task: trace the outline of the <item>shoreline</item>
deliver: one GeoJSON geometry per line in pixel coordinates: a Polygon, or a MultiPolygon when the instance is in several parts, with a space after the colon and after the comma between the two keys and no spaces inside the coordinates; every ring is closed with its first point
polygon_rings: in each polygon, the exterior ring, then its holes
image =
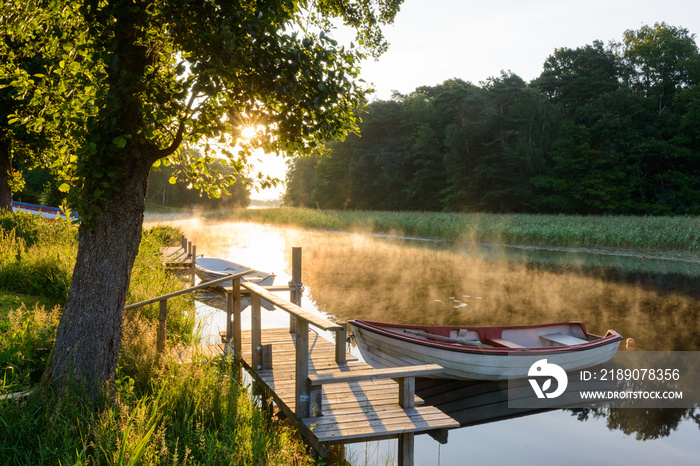
{"type": "MultiPolygon", "coordinates": [[[[700,251],[696,252],[688,250],[664,250],[653,248],[628,248],[602,245],[594,246],[577,246],[509,242],[499,242],[475,239],[470,241],[432,236],[426,236],[387,231],[376,231],[360,224],[354,224],[347,228],[325,228],[319,225],[310,225],[302,219],[287,218],[270,220],[257,212],[271,209],[251,209],[256,213],[250,214],[250,210],[221,212],[217,211],[198,211],[161,213],[148,211],[144,217],[144,222],[154,223],[193,218],[199,218],[210,221],[223,222],[228,221],[245,223],[247,222],[265,225],[275,225],[320,231],[336,234],[355,234],[370,237],[382,238],[441,244],[452,244],[460,246],[468,246],[472,245],[495,248],[499,247],[515,249],[526,251],[547,251],[559,253],[597,255],[631,258],[639,258],[643,260],[659,260],[700,264],[700,251]]],[[[361,212],[370,216],[374,214],[378,219],[382,212],[361,212]]],[[[503,214],[502,218],[506,218],[510,214],[503,214]]],[[[324,213],[337,211],[318,211],[324,213]]],[[[392,230],[398,231],[399,227],[392,230]]],[[[304,210],[299,211],[302,215],[304,210]]],[[[435,213],[424,213],[430,215],[435,213]]]]}

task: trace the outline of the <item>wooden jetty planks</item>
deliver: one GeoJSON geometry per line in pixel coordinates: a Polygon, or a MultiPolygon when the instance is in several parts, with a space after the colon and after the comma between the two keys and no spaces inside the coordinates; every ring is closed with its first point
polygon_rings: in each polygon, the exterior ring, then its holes
{"type": "MultiPolygon", "coordinates": [[[[249,371],[252,359],[251,331],[242,332],[242,351],[243,363],[256,381],[263,386],[284,414],[294,423],[305,438],[318,452],[325,452],[328,445],[393,438],[403,434],[430,432],[459,427],[459,423],[433,406],[426,406],[422,398],[415,396],[415,408],[399,408],[399,385],[391,379],[379,378],[324,385],[322,399],[323,416],[298,419],[295,415],[295,340],[288,328],[278,329],[266,329],[262,331],[262,344],[272,344],[272,370],[249,371]]],[[[348,362],[340,365],[335,362],[335,345],[313,332],[309,332],[309,375],[325,377],[329,374],[348,373],[363,373],[373,368],[347,354],[348,362]]],[[[206,357],[224,353],[225,344],[219,344],[201,347],[173,349],[173,355],[184,362],[191,359],[194,351],[206,357]]]]}
{"type": "MultiPolygon", "coordinates": [[[[403,409],[398,406],[399,385],[391,379],[374,379],[331,384],[323,387],[322,406],[324,416],[299,419],[294,418],[295,402],[294,340],[287,329],[267,329],[262,332],[263,344],[273,343],[272,370],[258,371],[253,376],[266,387],[283,412],[292,420],[311,444],[321,452],[326,445],[395,437],[401,434],[422,432],[459,427],[458,423],[433,406],[425,406],[422,398],[416,397],[416,408],[403,409]]],[[[310,350],[309,375],[318,375],[345,372],[349,373],[370,370],[370,366],[360,362],[353,355],[348,355],[348,363],[339,365],[335,361],[335,345],[313,332],[309,332],[309,346],[310,350]]],[[[245,365],[250,365],[250,332],[243,332],[243,359],[245,365]]]]}
{"type": "Polygon", "coordinates": [[[364,413],[360,415],[349,413],[337,415],[327,415],[317,418],[308,418],[303,420],[319,442],[330,444],[363,441],[370,439],[392,438],[404,433],[418,433],[454,427],[456,422],[450,419],[442,412],[432,407],[411,408],[406,410],[396,407],[364,413]],[[449,421],[445,421],[446,417],[449,421]]]}
{"type": "Polygon", "coordinates": [[[187,251],[181,247],[165,247],[161,249],[161,260],[164,265],[173,266],[189,266],[191,263],[190,258],[187,251]]]}

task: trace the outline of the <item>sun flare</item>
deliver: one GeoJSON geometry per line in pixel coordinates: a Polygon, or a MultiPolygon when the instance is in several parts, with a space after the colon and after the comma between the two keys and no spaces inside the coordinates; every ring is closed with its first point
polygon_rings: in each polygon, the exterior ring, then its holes
{"type": "Polygon", "coordinates": [[[241,137],[246,140],[250,140],[254,138],[255,138],[259,131],[259,128],[255,126],[249,125],[241,128],[241,137]]]}

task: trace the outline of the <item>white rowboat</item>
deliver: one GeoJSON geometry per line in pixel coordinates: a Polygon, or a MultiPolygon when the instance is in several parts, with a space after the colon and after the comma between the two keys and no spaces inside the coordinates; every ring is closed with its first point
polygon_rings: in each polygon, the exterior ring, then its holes
{"type": "Polygon", "coordinates": [[[368,364],[378,368],[430,364],[438,364],[444,367],[446,378],[478,380],[502,380],[528,377],[528,371],[535,362],[545,359],[551,364],[555,364],[567,371],[582,369],[607,362],[614,356],[622,339],[621,335],[611,329],[602,337],[588,333],[583,322],[567,322],[532,325],[484,327],[416,326],[354,320],[350,323],[363,357],[368,364]]]}

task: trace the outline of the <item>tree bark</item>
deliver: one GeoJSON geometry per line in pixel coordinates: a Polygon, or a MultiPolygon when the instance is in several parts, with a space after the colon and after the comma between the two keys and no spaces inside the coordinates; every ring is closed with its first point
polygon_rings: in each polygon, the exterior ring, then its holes
{"type": "Polygon", "coordinates": [[[0,211],[5,210],[12,211],[12,193],[9,186],[9,180],[11,165],[9,146],[4,139],[0,139],[0,211]]]}
{"type": "Polygon", "coordinates": [[[137,159],[124,169],[118,189],[105,204],[104,209],[94,215],[92,226],[81,225],[79,229],[79,242],[78,253],[65,310],[58,328],[55,345],[45,377],[62,389],[73,386],[86,392],[93,399],[98,399],[105,393],[104,389],[114,380],[122,333],[122,316],[134,261],[137,254],[141,238],[148,175],[151,163],[142,159],[137,159]]]}

